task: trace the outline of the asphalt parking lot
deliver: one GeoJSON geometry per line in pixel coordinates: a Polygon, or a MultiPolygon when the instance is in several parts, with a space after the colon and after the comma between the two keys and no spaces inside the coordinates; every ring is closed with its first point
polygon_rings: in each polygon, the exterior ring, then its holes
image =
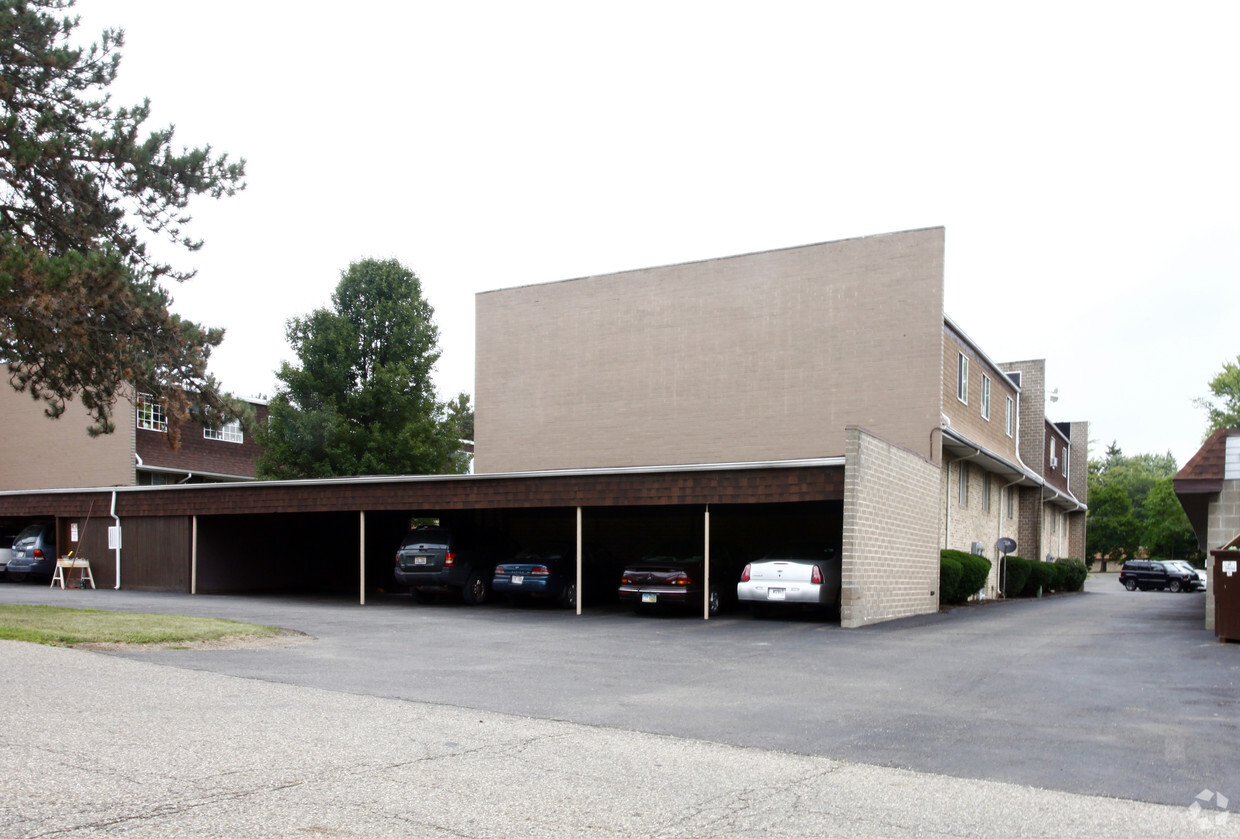
{"type": "Polygon", "coordinates": [[[0,601],[208,615],[272,624],[309,634],[313,642],[262,649],[129,651],[109,654],[139,662],[339,693],[580,724],[899,769],[1185,807],[1205,788],[1240,797],[1240,644],[1221,644],[1202,628],[1203,595],[1124,591],[1112,574],[1089,578],[1085,594],[976,606],[849,631],[811,621],[756,621],[741,613],[706,622],[688,617],[644,617],[607,609],[577,617],[557,610],[412,604],[407,597],[391,596],[360,606],[330,600],[51,590],[35,585],[0,585],[0,601]]]}

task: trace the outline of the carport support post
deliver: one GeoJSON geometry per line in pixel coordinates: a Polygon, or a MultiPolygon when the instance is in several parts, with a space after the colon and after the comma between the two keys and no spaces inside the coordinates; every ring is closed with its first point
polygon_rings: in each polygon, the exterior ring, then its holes
{"type": "Polygon", "coordinates": [[[705,620],[709,620],[710,596],[710,514],[709,507],[707,503],[704,514],[704,577],[703,600],[703,616],[705,620]]]}
{"type": "Polygon", "coordinates": [[[365,605],[365,524],[365,511],[359,511],[359,605],[365,605]]]}
{"type": "Polygon", "coordinates": [[[579,505],[576,509],[576,572],[575,609],[578,616],[582,615],[582,585],[583,541],[583,509],[579,505]]]}
{"type": "Polygon", "coordinates": [[[191,594],[196,594],[197,584],[198,558],[198,518],[195,514],[192,518],[191,529],[191,594]]]}

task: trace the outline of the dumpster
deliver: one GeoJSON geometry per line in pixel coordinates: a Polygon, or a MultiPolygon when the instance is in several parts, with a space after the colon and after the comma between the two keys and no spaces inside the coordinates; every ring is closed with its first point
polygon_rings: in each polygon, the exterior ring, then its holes
{"type": "Polygon", "coordinates": [[[1240,535],[1223,549],[1210,551],[1212,562],[1210,585],[1215,603],[1215,630],[1219,641],[1240,641],[1240,544],[1240,535]]]}

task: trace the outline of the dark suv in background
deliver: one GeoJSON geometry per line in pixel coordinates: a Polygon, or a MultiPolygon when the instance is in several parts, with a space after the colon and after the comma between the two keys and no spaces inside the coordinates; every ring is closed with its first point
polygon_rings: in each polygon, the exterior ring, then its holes
{"type": "Polygon", "coordinates": [[[1189,592],[1197,589],[1200,581],[1196,573],[1175,564],[1152,560],[1130,560],[1123,565],[1118,580],[1130,591],[1138,590],[1165,589],[1175,592],[1189,592]]]}
{"type": "Polygon", "coordinates": [[[429,603],[437,592],[460,591],[464,603],[477,605],[487,601],[491,593],[491,582],[494,569],[502,552],[483,544],[473,531],[446,526],[418,526],[407,533],[396,552],[394,574],[397,582],[410,588],[414,602],[429,603]]]}

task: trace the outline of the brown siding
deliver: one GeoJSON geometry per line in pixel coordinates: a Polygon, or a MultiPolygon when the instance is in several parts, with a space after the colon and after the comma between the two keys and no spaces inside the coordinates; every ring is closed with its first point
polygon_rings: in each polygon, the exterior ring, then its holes
{"type": "MultiPolygon", "coordinates": [[[[167,433],[141,429],[136,430],[136,451],[143,461],[144,466],[178,470],[193,473],[208,473],[253,478],[256,473],[256,463],[263,450],[258,444],[251,429],[244,429],[242,444],[204,438],[204,428],[200,423],[192,421],[182,426],[180,447],[175,451],[169,447],[167,433]]],[[[255,405],[256,421],[263,422],[268,413],[266,405],[255,405]]]]}
{"type": "Polygon", "coordinates": [[[943,230],[936,228],[484,293],[477,296],[476,468],[478,472],[695,463],[753,462],[844,455],[844,426],[862,424],[898,444],[932,457],[930,431],[938,426],[941,397],[943,230]]]}
{"type": "Polygon", "coordinates": [[[943,348],[943,412],[950,420],[951,428],[971,440],[1012,462],[1017,460],[1016,435],[1008,436],[1006,430],[1006,400],[1012,397],[1014,413],[1017,392],[1005,374],[991,367],[983,357],[945,325],[943,348]],[[969,360],[968,404],[962,403],[958,397],[958,358],[962,352],[969,360]],[[981,414],[982,382],[983,374],[991,379],[991,403],[989,421],[981,414]]]}

